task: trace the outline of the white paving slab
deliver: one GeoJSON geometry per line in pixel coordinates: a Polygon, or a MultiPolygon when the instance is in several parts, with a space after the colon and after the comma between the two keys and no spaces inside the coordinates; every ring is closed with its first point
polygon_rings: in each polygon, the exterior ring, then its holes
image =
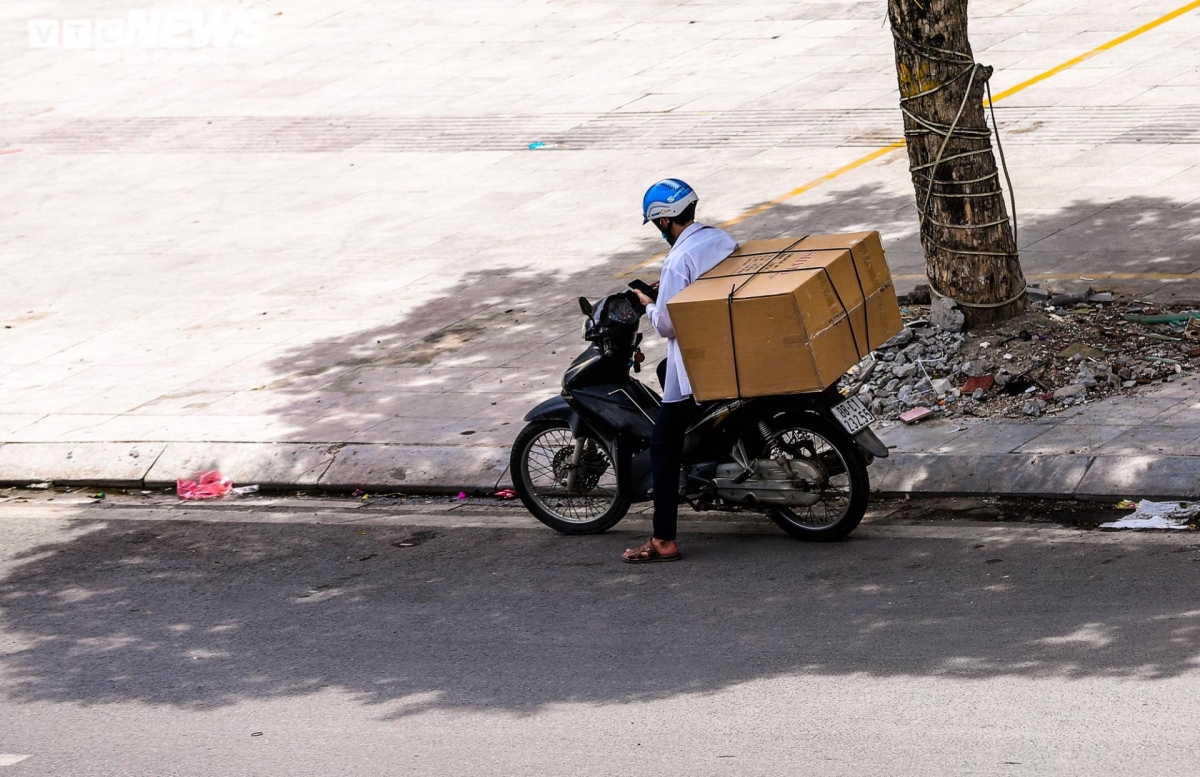
{"type": "MultiPolygon", "coordinates": [[[[659,250],[661,243],[640,222],[636,208],[645,185],[666,174],[684,177],[700,188],[702,218],[719,223],[864,156],[900,135],[890,37],[879,2],[546,2],[467,0],[456,4],[294,1],[262,18],[261,46],[117,51],[29,47],[29,20],[125,17],[128,5],[107,0],[87,3],[5,3],[0,18],[0,238],[0,443],[185,445],[211,459],[220,445],[421,445],[450,450],[470,436],[490,466],[519,426],[520,410],[557,391],[561,369],[578,348],[573,297],[602,294],[623,284],[615,277],[659,250]]],[[[1200,296],[1194,280],[1158,277],[1200,272],[1200,70],[1200,12],[1192,12],[1001,100],[997,109],[1015,187],[1026,271],[1042,284],[1112,272],[1159,274],[1111,285],[1164,299],[1200,296]]],[[[1081,3],[1070,0],[972,0],[972,34],[978,60],[997,67],[992,86],[997,94],[1177,8],[1176,2],[1081,3]]],[[[881,229],[901,290],[920,281],[923,266],[904,154],[896,151],[731,228],[740,239],[798,232],[881,229]]],[[[1145,444],[1185,445],[1186,432],[1156,430],[1145,444]]],[[[243,5],[219,0],[204,7],[229,13],[243,5]]],[[[1039,444],[1016,433],[1002,438],[1017,445],[1039,444]]]]}

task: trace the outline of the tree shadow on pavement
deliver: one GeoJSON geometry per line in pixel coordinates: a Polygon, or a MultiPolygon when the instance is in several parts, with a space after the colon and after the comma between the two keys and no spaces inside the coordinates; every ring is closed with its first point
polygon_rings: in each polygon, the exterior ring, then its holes
{"type": "MultiPolygon", "coordinates": [[[[658,250],[661,243],[647,239],[643,248],[610,257],[606,262],[569,275],[543,274],[534,266],[503,270],[468,270],[457,285],[430,298],[395,323],[295,346],[267,366],[274,379],[255,397],[266,414],[277,414],[293,426],[283,439],[304,443],[399,442],[423,445],[506,446],[516,434],[522,414],[539,401],[558,392],[563,369],[586,345],[579,336],[578,295],[594,298],[623,288],[631,267],[658,250]]],[[[1039,275],[1055,274],[1076,279],[1103,272],[1142,273],[1188,273],[1200,268],[1200,202],[1185,205],[1172,199],[1146,196],[1111,202],[1076,201],[1055,210],[1039,210],[1022,218],[1020,231],[1025,272],[1044,286],[1069,288],[1094,282],[1038,280],[1039,275]]],[[[733,228],[738,240],[783,235],[881,229],[899,292],[923,280],[923,255],[916,235],[913,196],[864,186],[801,203],[786,203],[733,228]]],[[[1152,279],[1096,281],[1094,285],[1132,294],[1154,293],[1161,299],[1200,297],[1196,284],[1152,279]]],[[[652,361],[661,354],[661,340],[650,334],[645,342],[652,361]]],[[[636,273],[652,279],[657,265],[636,273]]]]}
{"type": "MultiPolygon", "coordinates": [[[[621,273],[656,251],[655,241],[647,240],[644,250],[618,254],[601,264],[566,276],[541,275],[536,268],[467,272],[461,282],[417,307],[398,323],[299,345],[268,365],[275,378],[258,397],[265,411],[282,415],[295,427],[284,439],[308,442],[406,442],[418,445],[506,446],[515,435],[524,411],[557,392],[564,368],[586,345],[578,335],[577,296],[597,297],[623,288],[627,276],[654,277],[656,266],[633,273],[621,273]]],[[[1108,203],[1076,201],[1056,210],[1037,211],[1021,220],[1021,243],[1026,273],[1034,280],[1049,273],[1075,279],[1099,272],[1192,272],[1200,268],[1200,203],[1185,205],[1166,198],[1139,197],[1108,203]]],[[[912,195],[890,193],[881,188],[859,187],[806,203],[781,205],[732,229],[738,239],[881,228],[901,294],[923,279],[924,258],[916,234],[912,195]]],[[[1161,299],[1197,297],[1196,285],[1166,281],[1117,279],[1095,284],[1133,295],[1154,292],[1161,299]]],[[[646,345],[652,361],[661,354],[660,338],[648,335],[646,345]]],[[[1041,279],[1046,287],[1072,288],[1072,282],[1041,279]]]]}
{"type": "MultiPolygon", "coordinates": [[[[565,366],[588,345],[580,338],[579,296],[595,298],[622,290],[631,276],[655,279],[659,266],[623,273],[661,250],[662,241],[648,238],[637,249],[609,256],[605,262],[567,274],[543,273],[536,266],[466,271],[455,286],[437,293],[392,324],[310,342],[287,350],[266,366],[273,378],[246,399],[294,425],[284,439],[297,442],[350,443],[403,442],[420,445],[505,446],[511,441],[526,410],[559,391],[565,366]]],[[[786,206],[733,232],[739,240],[793,233],[861,230],[885,223],[900,228],[901,222],[893,216],[911,199],[882,194],[875,188],[863,187],[840,195],[836,208],[825,204],[786,206]]],[[[644,347],[652,364],[665,349],[659,337],[648,334],[644,347]]]]}
{"type": "Polygon", "coordinates": [[[392,717],[434,709],[489,709],[525,712],[560,703],[620,704],[718,691],[753,680],[794,676],[941,677],[961,680],[1120,677],[1148,680],[1175,677],[1195,669],[1200,640],[1200,612],[1192,605],[1197,545],[1179,541],[1119,544],[1042,536],[944,532],[940,538],[863,538],[833,545],[805,545],[773,534],[686,536],[689,558],[681,564],[629,568],[616,560],[629,535],[566,539],[548,531],[127,521],[79,519],[75,536],[28,549],[0,585],[0,606],[12,645],[1,658],[4,692],[15,701],[91,704],[134,702],[198,709],[223,707],[244,700],[304,696],[326,690],[344,692],[392,717]]]}

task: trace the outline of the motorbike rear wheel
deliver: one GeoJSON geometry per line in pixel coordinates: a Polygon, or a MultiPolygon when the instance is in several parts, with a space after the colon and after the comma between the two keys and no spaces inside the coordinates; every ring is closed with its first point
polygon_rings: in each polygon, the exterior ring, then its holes
{"type": "Polygon", "coordinates": [[[566,421],[533,421],[520,432],[512,448],[510,466],[515,489],[524,505],[539,521],[561,533],[571,535],[599,534],[622,520],[631,503],[618,495],[615,468],[610,453],[602,441],[584,436],[579,463],[574,465],[575,439],[566,421]]]}
{"type": "Polygon", "coordinates": [[[764,447],[762,457],[788,457],[799,458],[818,465],[827,478],[817,504],[806,507],[774,507],[768,510],[769,517],[781,528],[795,538],[806,541],[824,542],[844,539],[860,524],[868,505],[870,486],[866,466],[853,439],[838,425],[813,413],[777,417],[769,422],[774,431],[764,447]]]}

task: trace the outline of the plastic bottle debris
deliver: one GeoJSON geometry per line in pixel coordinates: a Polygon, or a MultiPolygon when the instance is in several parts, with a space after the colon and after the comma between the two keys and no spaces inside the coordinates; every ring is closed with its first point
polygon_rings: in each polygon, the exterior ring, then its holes
{"type": "Polygon", "coordinates": [[[179,498],[186,500],[198,500],[224,497],[232,491],[232,482],[218,471],[200,472],[191,479],[177,479],[176,491],[179,498]]]}
{"type": "Polygon", "coordinates": [[[39,482],[37,483],[32,483],[26,486],[27,489],[40,490],[46,490],[52,487],[52,482],[39,482]]]}
{"type": "MultiPolygon", "coordinates": [[[[1190,528],[1189,521],[1200,514],[1200,503],[1176,502],[1155,502],[1148,500],[1142,500],[1137,503],[1135,512],[1118,520],[1101,524],[1100,529],[1141,529],[1184,530],[1190,528]]],[[[1117,506],[1122,507],[1133,503],[1126,500],[1117,506]]]]}
{"type": "Polygon", "coordinates": [[[1079,356],[1080,358],[1101,360],[1105,358],[1104,352],[1088,346],[1077,343],[1073,343],[1058,353],[1058,358],[1069,359],[1079,356]]]}
{"type": "Polygon", "coordinates": [[[1130,322],[1150,324],[1181,322],[1185,322],[1194,318],[1200,318],[1200,311],[1190,311],[1179,313],[1162,314],[1157,312],[1153,313],[1146,313],[1155,309],[1149,308],[1143,308],[1143,315],[1133,314],[1128,314],[1124,316],[1125,320],[1130,322]]]}
{"type": "Polygon", "coordinates": [[[260,486],[256,484],[254,485],[249,485],[240,487],[232,488],[231,493],[238,495],[245,495],[259,492],[260,486]]]}

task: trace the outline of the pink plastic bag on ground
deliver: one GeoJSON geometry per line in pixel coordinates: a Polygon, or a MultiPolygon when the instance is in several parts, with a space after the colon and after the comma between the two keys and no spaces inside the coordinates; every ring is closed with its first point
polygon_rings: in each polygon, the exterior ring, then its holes
{"type": "Polygon", "coordinates": [[[217,471],[200,472],[194,480],[182,479],[177,479],[177,494],[180,499],[189,500],[216,498],[228,495],[232,489],[232,482],[217,471]]]}

